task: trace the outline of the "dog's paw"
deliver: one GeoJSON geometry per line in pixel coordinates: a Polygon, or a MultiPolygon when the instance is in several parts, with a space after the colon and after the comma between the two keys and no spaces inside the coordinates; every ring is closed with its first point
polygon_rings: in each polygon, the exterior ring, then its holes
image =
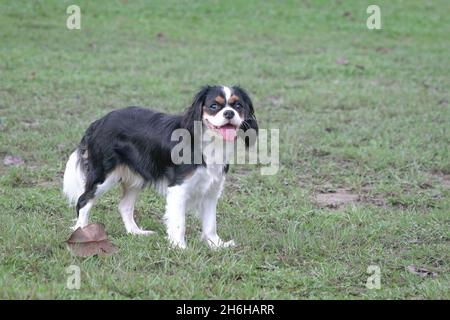
{"type": "Polygon", "coordinates": [[[169,243],[170,248],[175,249],[186,249],[187,247],[187,245],[185,241],[184,240],[180,240],[169,238],[168,237],[169,243]]]}
{"type": "Polygon", "coordinates": [[[83,228],[87,225],[83,225],[76,223],[78,224],[76,224],[73,226],[69,228],[73,231],[74,231],[78,229],[79,228],[83,228]]]}

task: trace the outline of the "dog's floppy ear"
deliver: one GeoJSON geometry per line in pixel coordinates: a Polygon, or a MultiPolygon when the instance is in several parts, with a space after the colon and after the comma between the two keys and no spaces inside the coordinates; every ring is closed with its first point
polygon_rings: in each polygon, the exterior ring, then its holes
{"type": "MultiPolygon", "coordinates": [[[[254,129],[257,135],[258,133],[258,124],[254,113],[254,109],[252,101],[248,94],[245,90],[238,86],[234,86],[233,89],[242,99],[245,105],[245,118],[240,128],[241,130],[245,132],[250,129],[254,129]]],[[[257,139],[251,139],[246,136],[245,141],[246,146],[253,145],[257,139]]]]}
{"type": "Polygon", "coordinates": [[[182,121],[182,126],[187,129],[191,132],[193,132],[194,125],[194,121],[202,121],[202,110],[207,94],[211,87],[207,85],[202,87],[200,91],[196,94],[191,105],[187,110],[184,115],[182,121]]]}

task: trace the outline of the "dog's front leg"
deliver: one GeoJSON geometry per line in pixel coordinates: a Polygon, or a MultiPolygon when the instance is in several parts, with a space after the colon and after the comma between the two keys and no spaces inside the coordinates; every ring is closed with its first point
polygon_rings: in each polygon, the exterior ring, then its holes
{"type": "Polygon", "coordinates": [[[164,218],[167,229],[167,233],[169,241],[171,246],[184,249],[186,248],[185,233],[185,227],[186,219],[185,215],[186,207],[186,193],[181,186],[168,187],[166,198],[166,212],[164,218]]]}
{"type": "Polygon", "coordinates": [[[206,241],[209,247],[213,249],[226,247],[230,247],[235,245],[234,241],[232,240],[225,242],[221,240],[217,233],[216,218],[216,210],[218,198],[206,198],[200,206],[200,215],[202,222],[202,240],[206,241]]]}

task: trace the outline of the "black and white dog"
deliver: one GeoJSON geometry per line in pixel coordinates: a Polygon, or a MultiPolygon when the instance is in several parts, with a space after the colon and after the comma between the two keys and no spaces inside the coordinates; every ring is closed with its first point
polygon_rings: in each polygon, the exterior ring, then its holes
{"type": "MultiPolygon", "coordinates": [[[[170,115],[137,107],[130,107],[113,111],[90,125],[76,150],[70,156],[65,168],[64,179],[64,192],[72,204],[76,204],[78,219],[73,229],[86,226],[88,222],[89,212],[98,198],[119,182],[123,189],[123,195],[119,205],[119,210],[128,233],[148,235],[154,232],[140,229],[134,219],[134,205],[138,195],[145,186],[152,185],[166,197],[166,211],[164,216],[169,242],[175,247],[186,248],[185,231],[185,214],[187,210],[197,211],[202,223],[202,238],[211,248],[234,246],[234,240],[223,242],[218,235],[216,228],[216,206],[224,185],[225,175],[228,170],[228,163],[214,163],[206,161],[204,150],[206,143],[201,136],[198,144],[199,135],[195,132],[196,122],[202,129],[202,135],[206,132],[221,139],[226,144],[235,144],[237,138],[241,132],[253,131],[257,133],[258,128],[251,99],[243,89],[237,86],[205,86],[197,93],[192,104],[183,115],[170,115]],[[172,150],[178,141],[173,141],[172,132],[184,128],[190,135],[189,145],[192,152],[191,161],[176,164],[173,160],[172,150]],[[200,151],[200,161],[194,161],[194,154],[200,151]]],[[[246,144],[252,143],[245,134],[246,144]]]]}

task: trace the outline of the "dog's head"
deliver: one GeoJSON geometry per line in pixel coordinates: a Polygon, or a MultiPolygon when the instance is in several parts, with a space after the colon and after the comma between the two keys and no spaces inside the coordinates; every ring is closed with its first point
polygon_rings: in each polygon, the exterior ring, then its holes
{"type": "MultiPolygon", "coordinates": [[[[193,102],[187,111],[184,118],[184,124],[186,128],[192,129],[195,121],[201,121],[204,127],[210,130],[227,141],[234,141],[237,137],[238,129],[245,133],[248,129],[253,129],[257,135],[258,130],[258,126],[254,112],[253,104],[249,96],[246,91],[238,86],[229,87],[223,86],[205,86],[194,97],[193,102]]],[[[246,140],[246,144],[253,143],[246,140]]]]}

